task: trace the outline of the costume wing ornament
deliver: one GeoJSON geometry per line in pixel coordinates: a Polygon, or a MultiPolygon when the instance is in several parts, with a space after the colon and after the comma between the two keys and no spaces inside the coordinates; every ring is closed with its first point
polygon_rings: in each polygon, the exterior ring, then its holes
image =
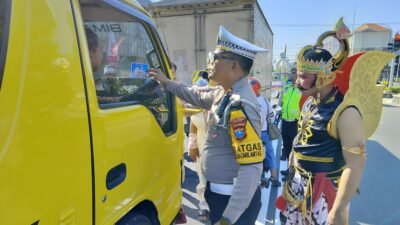
{"type": "MultiPolygon", "coordinates": [[[[339,74],[337,77],[342,76],[346,77],[346,74],[350,74],[348,91],[344,90],[340,91],[345,95],[343,101],[336,110],[328,126],[328,130],[331,136],[338,139],[337,120],[341,113],[350,106],[355,106],[361,114],[365,129],[365,136],[370,137],[375,131],[379,123],[382,107],[382,102],[383,86],[377,86],[376,82],[383,68],[394,55],[386,52],[378,51],[372,51],[356,55],[349,58],[356,57],[356,60],[348,60],[349,63],[355,63],[352,67],[348,67],[349,71],[343,70],[343,74],[339,74]]],[[[342,68],[346,69],[346,64],[342,68]]]]}

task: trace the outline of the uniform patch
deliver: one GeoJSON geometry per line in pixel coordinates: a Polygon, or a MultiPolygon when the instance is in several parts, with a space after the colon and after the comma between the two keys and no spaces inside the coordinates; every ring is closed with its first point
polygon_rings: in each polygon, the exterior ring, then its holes
{"type": "Polygon", "coordinates": [[[257,133],[254,129],[250,123],[242,110],[234,110],[230,111],[230,130],[232,145],[233,152],[235,156],[237,163],[242,164],[258,163],[263,161],[264,157],[264,148],[261,140],[257,133]]]}
{"type": "Polygon", "coordinates": [[[245,127],[247,120],[247,118],[245,117],[235,117],[237,118],[232,118],[230,121],[230,125],[233,131],[235,139],[241,141],[239,140],[243,140],[246,136],[246,131],[245,127]]]}

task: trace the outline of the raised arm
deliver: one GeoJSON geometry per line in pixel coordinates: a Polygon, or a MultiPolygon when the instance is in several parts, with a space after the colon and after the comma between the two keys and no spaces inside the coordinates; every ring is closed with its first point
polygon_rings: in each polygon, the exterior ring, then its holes
{"type": "Polygon", "coordinates": [[[170,80],[166,77],[160,69],[149,69],[149,76],[154,78],[164,85],[167,90],[175,95],[181,99],[195,106],[206,109],[210,109],[215,97],[223,89],[216,88],[200,89],[198,90],[170,80]]]}

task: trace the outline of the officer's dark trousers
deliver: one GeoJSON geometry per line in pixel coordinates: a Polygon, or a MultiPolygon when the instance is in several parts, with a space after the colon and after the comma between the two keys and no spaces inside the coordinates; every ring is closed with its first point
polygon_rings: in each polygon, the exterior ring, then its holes
{"type": "MultiPolygon", "coordinates": [[[[230,198],[231,197],[227,195],[223,195],[211,192],[209,187],[209,183],[208,181],[205,193],[205,198],[209,206],[210,210],[210,220],[212,225],[220,220],[230,198]]],[[[249,206],[243,213],[236,222],[235,225],[246,225],[255,224],[258,215],[261,208],[261,191],[259,187],[258,187],[251,201],[249,206]]]]}
{"type": "Polygon", "coordinates": [[[297,120],[289,122],[289,121],[282,120],[282,136],[283,142],[282,157],[283,155],[286,159],[289,158],[289,155],[292,149],[293,141],[295,137],[297,134],[297,120]]]}

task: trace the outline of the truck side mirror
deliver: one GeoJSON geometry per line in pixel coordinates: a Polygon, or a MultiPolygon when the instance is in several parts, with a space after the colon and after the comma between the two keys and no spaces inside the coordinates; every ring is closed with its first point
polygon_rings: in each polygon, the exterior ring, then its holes
{"type": "Polygon", "coordinates": [[[152,49],[146,53],[146,58],[151,68],[155,68],[159,69],[161,67],[160,64],[159,60],[156,53],[156,52],[154,48],[152,49]]]}

